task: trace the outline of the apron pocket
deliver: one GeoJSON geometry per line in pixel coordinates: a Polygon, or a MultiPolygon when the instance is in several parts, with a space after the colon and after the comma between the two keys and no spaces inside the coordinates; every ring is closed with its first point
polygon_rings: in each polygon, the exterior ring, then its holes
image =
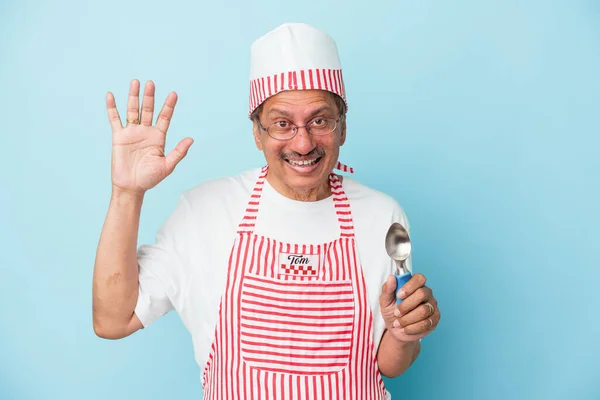
{"type": "Polygon", "coordinates": [[[249,366],[264,371],[304,375],[320,375],[338,372],[348,364],[352,344],[355,308],[353,290],[351,281],[318,282],[310,281],[285,281],[250,275],[245,275],[242,283],[240,321],[240,343],[242,360],[249,366]]]}

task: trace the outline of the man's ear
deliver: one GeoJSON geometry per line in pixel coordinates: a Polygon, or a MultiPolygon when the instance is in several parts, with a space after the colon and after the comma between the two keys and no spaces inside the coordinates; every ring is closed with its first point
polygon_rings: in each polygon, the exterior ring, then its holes
{"type": "Polygon", "coordinates": [[[341,146],[345,143],[346,137],[346,121],[345,116],[344,116],[341,122],[342,122],[340,140],[340,146],[341,146]]]}
{"type": "Polygon", "coordinates": [[[262,143],[260,139],[261,135],[260,134],[260,127],[258,126],[258,122],[255,120],[253,120],[253,134],[255,141],[256,146],[258,150],[262,151],[263,149],[262,143]]]}

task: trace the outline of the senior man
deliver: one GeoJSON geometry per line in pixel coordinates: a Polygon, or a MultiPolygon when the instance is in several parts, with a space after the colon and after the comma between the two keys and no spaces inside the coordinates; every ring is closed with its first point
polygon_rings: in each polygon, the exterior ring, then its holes
{"type": "Polygon", "coordinates": [[[168,155],[164,152],[165,138],[177,99],[176,93],[169,94],[153,126],[154,84],[147,82],[139,114],[139,81],[131,81],[127,110],[127,124],[123,128],[112,93],[107,94],[107,109],[113,133],[112,197],[97,251],[93,285],[93,329],[100,337],[116,339],[130,335],[174,309],[191,334],[206,399],[296,399],[390,399],[381,376],[399,376],[413,363],[420,351],[420,339],[436,329],[440,316],[438,305],[422,274],[416,274],[397,292],[393,263],[382,245],[390,224],[397,221],[408,229],[407,218],[396,200],[333,170],[352,174],[353,170],[338,161],[339,150],[346,140],[347,101],[337,46],[329,35],[307,24],[284,24],[255,41],[251,47],[250,112],[256,146],[265,154],[266,166],[203,183],[183,193],[177,206],[157,234],[156,243],[136,248],[141,206],[145,192],[170,175],[194,141],[184,138],[168,155]],[[396,296],[404,299],[398,306],[396,296]]]}

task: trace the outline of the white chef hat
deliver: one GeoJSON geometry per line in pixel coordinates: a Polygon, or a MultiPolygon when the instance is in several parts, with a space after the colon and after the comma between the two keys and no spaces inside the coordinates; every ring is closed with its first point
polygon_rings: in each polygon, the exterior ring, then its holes
{"type": "Polygon", "coordinates": [[[346,96],[342,74],[342,70],[336,43],[328,34],[312,26],[302,23],[285,23],[255,41],[251,47],[250,82],[249,115],[268,98],[284,90],[298,90],[319,89],[329,91],[340,96],[347,105],[346,96]]]}

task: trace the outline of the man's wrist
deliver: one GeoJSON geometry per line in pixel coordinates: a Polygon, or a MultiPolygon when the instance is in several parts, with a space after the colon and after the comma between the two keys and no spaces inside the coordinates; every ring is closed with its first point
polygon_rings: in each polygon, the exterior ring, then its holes
{"type": "Polygon", "coordinates": [[[125,190],[119,187],[113,186],[111,196],[111,203],[120,206],[140,206],[143,201],[144,195],[144,191],[125,190]]]}
{"type": "Polygon", "coordinates": [[[389,335],[391,340],[394,344],[396,346],[403,349],[409,349],[412,347],[419,345],[421,341],[421,339],[408,341],[398,338],[390,332],[389,335]]]}

